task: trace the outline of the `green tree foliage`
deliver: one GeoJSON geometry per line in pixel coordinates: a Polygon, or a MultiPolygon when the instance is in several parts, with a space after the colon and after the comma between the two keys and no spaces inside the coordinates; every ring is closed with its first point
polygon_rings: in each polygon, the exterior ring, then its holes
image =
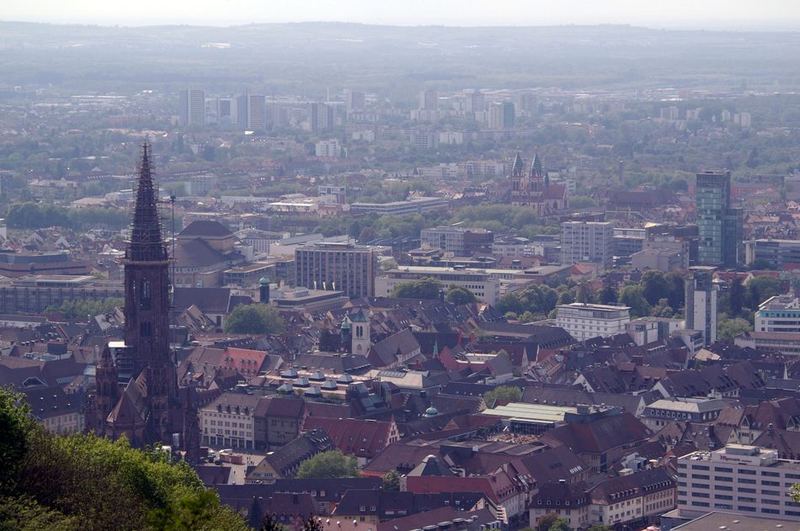
{"type": "Polygon", "coordinates": [[[445,298],[446,301],[453,304],[470,304],[478,301],[473,292],[466,288],[461,287],[451,286],[447,291],[445,298]]]}
{"type": "Polygon", "coordinates": [[[741,280],[737,275],[732,281],[729,291],[729,300],[730,312],[733,317],[737,317],[741,315],[745,300],[746,292],[741,280]]]}
{"type": "Polygon", "coordinates": [[[0,471],[0,495],[6,495],[15,491],[22,461],[29,448],[29,442],[26,435],[34,429],[29,410],[23,396],[0,387],[0,471]]]}
{"type": "Polygon", "coordinates": [[[675,312],[673,308],[669,304],[667,298],[661,298],[656,305],[651,308],[651,315],[657,317],[661,317],[670,318],[674,316],[675,312]]]}
{"type": "Polygon", "coordinates": [[[21,496],[19,497],[0,497],[0,529],[10,531],[38,531],[42,530],[55,531],[79,531],[81,528],[79,519],[75,516],[68,516],[55,510],[44,507],[31,498],[21,496]]]}
{"type": "Polygon", "coordinates": [[[575,302],[575,297],[576,295],[574,291],[568,289],[560,292],[558,297],[557,304],[561,305],[562,304],[570,304],[575,302]]]}
{"type": "Polygon", "coordinates": [[[129,214],[123,210],[97,207],[76,209],[71,209],[44,204],[28,202],[11,204],[6,215],[7,223],[10,228],[29,229],[36,229],[57,226],[75,229],[81,229],[93,227],[100,227],[117,229],[126,227],[130,222],[129,214]]]}
{"type": "Polygon", "coordinates": [[[619,298],[619,302],[624,305],[631,307],[631,313],[633,317],[649,316],[651,308],[650,305],[644,296],[644,289],[642,285],[636,284],[632,284],[622,288],[619,298]]]}
{"type": "Polygon", "coordinates": [[[600,524],[595,524],[588,528],[588,531],[612,531],[612,528],[606,525],[600,524]]]}
{"type": "Polygon", "coordinates": [[[400,475],[396,471],[392,470],[383,475],[383,481],[382,485],[384,490],[396,492],[400,490],[400,475]]]}
{"type": "Polygon", "coordinates": [[[758,276],[751,279],[747,285],[747,293],[748,307],[754,310],[758,308],[759,304],[771,297],[779,294],[783,292],[780,279],[764,276],[758,276]]]}
{"type": "Polygon", "coordinates": [[[268,514],[264,516],[258,531],[286,531],[286,528],[279,523],[273,514],[268,514]]]}
{"type": "Polygon", "coordinates": [[[0,478],[3,491],[0,495],[0,529],[114,530],[218,530],[243,531],[247,528],[239,516],[220,505],[216,495],[206,489],[194,471],[185,463],[172,464],[163,452],[134,450],[122,439],[115,442],[89,435],[58,436],[45,432],[43,428],[31,420],[19,396],[8,390],[0,390],[0,462],[3,468],[0,478]]]}
{"type": "Polygon", "coordinates": [[[263,304],[238,305],[226,319],[224,328],[226,333],[249,334],[274,334],[281,333],[284,329],[285,324],[278,311],[273,307],[263,304]]]}
{"type": "Polygon", "coordinates": [[[597,201],[591,197],[587,196],[583,196],[577,195],[569,199],[569,204],[570,208],[578,209],[578,210],[586,208],[597,207],[597,201]]]}
{"type": "Polygon", "coordinates": [[[513,312],[519,315],[527,311],[533,314],[539,314],[548,315],[555,307],[559,296],[558,292],[546,285],[534,285],[520,291],[507,294],[501,298],[496,305],[498,310],[502,313],[513,312]]]}
{"type": "Polygon", "coordinates": [[[499,404],[507,404],[513,402],[519,402],[522,398],[522,392],[518,387],[512,386],[501,386],[486,392],[483,397],[486,404],[490,407],[494,407],[499,404]]]}
{"type": "Polygon", "coordinates": [[[418,280],[400,283],[395,286],[391,293],[391,297],[402,298],[427,299],[437,299],[442,288],[442,284],[434,279],[428,278],[418,280]]]}
{"type": "Polygon", "coordinates": [[[323,531],[323,527],[318,518],[311,516],[303,524],[302,531],[323,531]]]}
{"type": "Polygon", "coordinates": [[[685,280],[682,274],[677,272],[670,272],[665,275],[665,278],[670,286],[667,295],[669,305],[677,311],[679,309],[685,307],[685,280]]]}
{"type": "Polygon", "coordinates": [[[482,205],[465,207],[456,212],[451,221],[452,223],[463,222],[467,225],[497,231],[505,231],[512,227],[518,234],[528,237],[538,234],[549,233],[557,233],[559,229],[553,226],[547,226],[545,220],[539,218],[532,209],[522,206],[513,206],[497,204],[486,204],[482,205]]]}
{"type": "Polygon", "coordinates": [[[595,297],[590,287],[587,283],[581,283],[576,290],[576,294],[575,298],[577,302],[585,304],[591,304],[595,302],[595,297]]]}
{"type": "Polygon", "coordinates": [[[720,314],[720,317],[718,321],[717,332],[718,339],[723,340],[732,340],[736,335],[753,330],[751,324],[746,320],[742,318],[729,318],[724,314],[720,314]]]}
{"type": "Polygon", "coordinates": [[[668,298],[670,287],[663,273],[659,271],[648,271],[643,274],[641,283],[643,288],[642,294],[647,301],[651,306],[657,305],[659,300],[663,298],[668,298]]]}
{"type": "Polygon", "coordinates": [[[539,531],[569,531],[568,522],[554,513],[549,513],[542,517],[537,525],[536,530],[539,531]]]}
{"type": "Polygon", "coordinates": [[[606,284],[600,293],[599,299],[601,304],[616,304],[618,301],[617,292],[610,284],[606,284]]]}
{"type": "Polygon", "coordinates": [[[302,462],[297,473],[297,477],[301,479],[326,479],[350,477],[358,477],[358,468],[355,458],[344,455],[340,450],[333,450],[320,453],[302,462]]]}
{"type": "Polygon", "coordinates": [[[116,308],[122,308],[125,300],[117,298],[110,299],[77,299],[65,301],[60,306],[51,306],[46,309],[46,312],[54,312],[61,313],[67,319],[83,319],[89,316],[95,316],[111,312],[116,308]]]}
{"type": "Polygon", "coordinates": [[[548,531],[571,531],[567,520],[563,518],[559,518],[549,527],[548,531]]]}

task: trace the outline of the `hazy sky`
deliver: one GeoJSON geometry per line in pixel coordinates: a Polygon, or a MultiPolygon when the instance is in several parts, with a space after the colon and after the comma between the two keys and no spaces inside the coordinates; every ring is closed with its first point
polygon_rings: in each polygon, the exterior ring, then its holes
{"type": "Polygon", "coordinates": [[[425,24],[461,25],[546,25],[620,23],[670,28],[747,29],[800,29],[800,0],[124,0],[0,0],[0,19],[34,21],[129,25],[163,23],[224,25],[259,22],[334,21],[408,25],[425,24]]]}

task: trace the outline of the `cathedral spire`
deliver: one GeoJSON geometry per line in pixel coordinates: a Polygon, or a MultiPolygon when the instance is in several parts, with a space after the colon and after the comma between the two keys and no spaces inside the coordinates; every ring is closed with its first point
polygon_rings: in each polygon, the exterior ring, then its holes
{"type": "Polygon", "coordinates": [[[136,200],[130,240],[126,258],[132,261],[167,261],[167,252],[161,236],[161,227],[158,214],[158,192],[152,178],[151,155],[151,147],[146,140],[142,147],[142,156],[140,164],[138,181],[136,189],[136,200]]]}
{"type": "Polygon", "coordinates": [[[518,152],[515,157],[513,162],[511,174],[514,177],[519,177],[523,176],[523,161],[519,152],[518,152]]]}
{"type": "Polygon", "coordinates": [[[532,177],[543,178],[543,169],[542,165],[541,160],[538,154],[535,154],[531,166],[529,176],[532,177]]]}

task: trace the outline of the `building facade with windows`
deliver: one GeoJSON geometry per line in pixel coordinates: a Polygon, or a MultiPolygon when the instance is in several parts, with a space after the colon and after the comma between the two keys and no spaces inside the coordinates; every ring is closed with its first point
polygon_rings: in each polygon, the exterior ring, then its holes
{"type": "Polygon", "coordinates": [[[704,513],[715,510],[748,514],[755,514],[767,517],[779,517],[800,521],[800,503],[794,501],[790,494],[792,486],[800,481],[800,461],[779,459],[777,450],[747,445],[728,445],[721,449],[710,452],[697,451],[678,458],[678,508],[681,513],[704,513]]]}
{"type": "Polygon", "coordinates": [[[758,239],[745,242],[745,264],[750,265],[755,263],[766,265],[771,268],[780,270],[784,269],[787,265],[800,264],[800,240],[772,239],[758,239]]]}
{"type": "Polygon", "coordinates": [[[583,262],[588,262],[600,264],[606,269],[612,265],[614,246],[614,226],[609,222],[583,221],[568,221],[562,223],[561,260],[562,264],[571,264],[583,262]]]}
{"type": "Polygon", "coordinates": [[[375,293],[375,279],[378,268],[378,251],[374,247],[359,245],[348,242],[317,242],[295,249],[295,279],[298,286],[315,289],[343,291],[348,297],[373,297],[375,293]]]}
{"type": "Polygon", "coordinates": [[[428,247],[441,249],[446,252],[452,253],[456,256],[469,256],[478,251],[485,248],[490,248],[493,242],[494,238],[493,232],[485,229],[475,228],[468,228],[448,226],[442,226],[423,229],[421,230],[421,244],[428,247]]]}
{"type": "Polygon", "coordinates": [[[733,267],[739,263],[743,257],[741,253],[743,217],[742,209],[732,207],[731,198],[731,173],[727,172],[705,172],[697,174],[696,197],[696,210],[699,239],[698,257],[700,264],[705,265],[733,267]]]}
{"type": "Polygon", "coordinates": [[[759,309],[755,314],[755,323],[754,330],[760,332],[793,333],[800,333],[800,299],[792,295],[778,295],[770,298],[759,305],[759,309]]]}
{"type": "Polygon", "coordinates": [[[445,290],[452,286],[469,289],[480,301],[490,304],[495,304],[500,298],[501,280],[491,272],[486,270],[417,266],[405,266],[387,271],[375,280],[375,295],[379,297],[388,297],[398,284],[429,278],[440,282],[445,290]]]}
{"type": "Polygon", "coordinates": [[[630,307],[594,304],[574,303],[556,306],[556,325],[567,331],[571,336],[580,341],[596,337],[608,337],[626,332],[626,328],[630,320],[630,307]]]}
{"type": "Polygon", "coordinates": [[[199,410],[199,419],[203,445],[207,445],[213,448],[228,448],[251,449],[255,448],[255,423],[256,411],[260,401],[266,400],[262,397],[240,393],[225,393],[199,410]]]}

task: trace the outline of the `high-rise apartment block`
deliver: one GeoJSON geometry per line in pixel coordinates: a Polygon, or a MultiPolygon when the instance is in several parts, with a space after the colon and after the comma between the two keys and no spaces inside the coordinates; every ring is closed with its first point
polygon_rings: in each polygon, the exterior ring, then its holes
{"type": "Polygon", "coordinates": [[[614,226],[609,222],[574,221],[562,222],[562,237],[561,246],[562,264],[572,264],[582,262],[588,262],[600,264],[605,268],[611,267],[613,259],[614,226]]]}
{"type": "Polygon", "coordinates": [[[315,289],[344,291],[349,297],[373,297],[375,292],[375,277],[378,270],[376,248],[343,242],[318,242],[298,248],[295,252],[295,276],[297,285],[315,289]]]}
{"type": "Polygon", "coordinates": [[[465,94],[465,112],[472,113],[481,112],[485,111],[485,98],[483,93],[478,90],[474,90],[465,94]]]}
{"type": "Polygon", "coordinates": [[[432,89],[428,89],[420,92],[419,103],[419,109],[424,110],[434,111],[438,110],[438,92],[432,89]]]}
{"type": "Polygon", "coordinates": [[[511,102],[497,102],[489,106],[488,113],[488,127],[491,129],[512,129],[515,124],[515,105],[511,102]]]}
{"type": "Polygon", "coordinates": [[[715,342],[717,338],[717,297],[718,289],[713,280],[714,267],[705,266],[690,267],[690,276],[685,283],[686,319],[686,329],[702,331],[705,345],[709,345],[715,342]]]}
{"type": "Polygon", "coordinates": [[[743,213],[741,209],[731,207],[731,176],[729,171],[726,172],[705,172],[697,174],[696,197],[696,210],[699,239],[698,257],[700,265],[735,267],[741,259],[743,213]]]}
{"type": "Polygon", "coordinates": [[[239,127],[244,130],[255,131],[264,131],[266,128],[266,102],[264,96],[246,93],[237,97],[236,101],[237,113],[237,123],[239,127]]]}
{"type": "Polygon", "coordinates": [[[182,127],[190,127],[201,128],[205,125],[206,119],[205,96],[205,91],[198,89],[187,89],[180,92],[180,119],[182,127]]]}
{"type": "Polygon", "coordinates": [[[361,111],[365,109],[366,103],[366,98],[364,92],[352,90],[348,90],[346,93],[346,110],[348,113],[356,111],[361,111]]]}

